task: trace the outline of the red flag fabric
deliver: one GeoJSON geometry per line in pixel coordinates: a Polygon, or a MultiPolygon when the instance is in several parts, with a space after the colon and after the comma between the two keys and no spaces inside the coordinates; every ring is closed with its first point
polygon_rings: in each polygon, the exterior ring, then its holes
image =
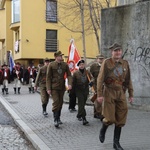
{"type": "Polygon", "coordinates": [[[69,66],[70,71],[73,72],[78,69],[77,63],[81,58],[79,55],[79,54],[75,46],[73,41],[72,41],[69,47],[68,59],[67,62],[69,66]]]}

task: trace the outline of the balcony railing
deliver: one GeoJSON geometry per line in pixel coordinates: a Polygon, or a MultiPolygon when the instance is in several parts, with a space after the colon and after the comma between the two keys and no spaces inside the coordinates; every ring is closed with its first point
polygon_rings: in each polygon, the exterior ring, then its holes
{"type": "Polygon", "coordinates": [[[58,40],[56,39],[46,39],[45,46],[46,51],[49,52],[56,52],[58,49],[58,40]]]}
{"type": "Polygon", "coordinates": [[[53,11],[55,10],[51,11],[46,11],[46,22],[57,22],[57,11],[53,11]]]}

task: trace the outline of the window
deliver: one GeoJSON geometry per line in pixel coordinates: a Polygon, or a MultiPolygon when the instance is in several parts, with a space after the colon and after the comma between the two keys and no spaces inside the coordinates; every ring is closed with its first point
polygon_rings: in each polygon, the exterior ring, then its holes
{"type": "Polygon", "coordinates": [[[58,49],[58,45],[57,34],[57,30],[48,30],[47,28],[46,33],[46,51],[49,52],[56,52],[58,49]]]}
{"type": "Polygon", "coordinates": [[[47,0],[46,3],[46,21],[49,22],[57,22],[57,0],[47,0]]]}
{"type": "Polygon", "coordinates": [[[12,23],[19,22],[20,20],[20,0],[12,0],[12,23]]]}

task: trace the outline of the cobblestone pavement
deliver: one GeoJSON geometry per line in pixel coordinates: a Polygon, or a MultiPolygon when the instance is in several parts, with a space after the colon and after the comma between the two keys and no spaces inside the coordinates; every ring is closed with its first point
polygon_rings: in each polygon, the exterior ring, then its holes
{"type": "MultiPolygon", "coordinates": [[[[106,134],[106,139],[104,144],[100,144],[98,136],[99,136],[99,131],[102,123],[98,120],[93,118],[93,106],[86,106],[87,114],[87,119],[89,122],[89,126],[83,126],[81,122],[76,119],[76,112],[71,114],[68,110],[68,104],[63,104],[62,115],[61,120],[63,121],[63,125],[61,125],[59,129],[56,129],[53,124],[53,115],[51,111],[51,98],[48,106],[48,110],[49,116],[45,118],[42,114],[42,110],[41,106],[40,95],[37,93],[29,94],[27,86],[22,86],[21,90],[21,94],[19,96],[18,94],[14,95],[12,90],[10,89],[9,95],[3,95],[6,100],[20,117],[46,144],[51,150],[113,150],[112,144],[113,138],[113,131],[114,125],[110,126],[106,134]]],[[[139,110],[131,110],[130,108],[129,112],[126,126],[123,128],[120,142],[124,150],[150,150],[150,112],[143,111],[139,110]]]]}
{"type": "Polygon", "coordinates": [[[26,139],[25,138],[22,131],[19,129],[18,128],[15,124],[13,120],[2,105],[0,102],[0,150],[34,150],[34,149],[30,142],[26,139]]]}

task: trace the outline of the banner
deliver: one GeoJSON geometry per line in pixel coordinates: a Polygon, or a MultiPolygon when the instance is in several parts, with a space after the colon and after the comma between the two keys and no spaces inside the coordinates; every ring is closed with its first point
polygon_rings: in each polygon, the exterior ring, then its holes
{"type": "Polygon", "coordinates": [[[79,55],[79,54],[74,44],[74,42],[72,38],[71,43],[69,47],[68,59],[67,62],[69,66],[70,71],[73,72],[78,69],[77,63],[81,58],[79,55]]]}
{"type": "Polygon", "coordinates": [[[9,62],[10,72],[12,72],[14,65],[15,67],[14,58],[13,60],[11,49],[10,51],[9,58],[9,62]]]}

